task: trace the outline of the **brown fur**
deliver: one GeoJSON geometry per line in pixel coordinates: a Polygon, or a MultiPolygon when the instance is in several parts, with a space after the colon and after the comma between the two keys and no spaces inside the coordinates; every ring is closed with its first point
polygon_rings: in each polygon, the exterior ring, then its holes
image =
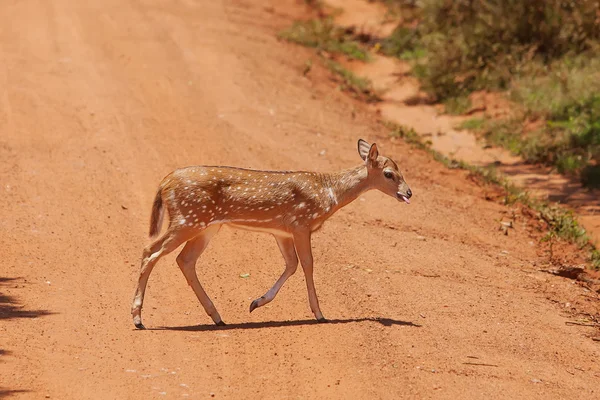
{"type": "Polygon", "coordinates": [[[163,206],[162,199],[162,188],[159,188],[155,196],[152,208],[150,224],[149,237],[153,238],[157,236],[160,230],[160,225],[162,221],[163,206]]]}

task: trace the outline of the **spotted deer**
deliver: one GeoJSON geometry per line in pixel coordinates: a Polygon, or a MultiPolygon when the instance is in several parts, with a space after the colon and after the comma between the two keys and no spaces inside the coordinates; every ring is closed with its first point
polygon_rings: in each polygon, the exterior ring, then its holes
{"type": "Polygon", "coordinates": [[[313,258],[311,248],[311,233],[315,231],[338,210],[354,200],[364,192],[375,188],[390,196],[409,204],[412,193],[396,163],[389,158],[379,155],[376,144],[370,144],[361,139],[358,143],[358,152],[364,163],[356,167],[335,173],[296,172],[290,171],[261,171],[229,167],[207,166],[188,167],[176,170],[165,177],[160,184],[153,203],[150,226],[150,238],[156,237],[160,230],[165,208],[168,212],[169,222],[166,232],[143,251],[140,275],[132,306],[133,322],[137,328],[144,329],[141,317],[141,312],[146,286],[152,270],[160,258],[186,243],[176,261],[206,312],[217,325],[225,325],[213,303],[199,282],[195,269],[196,262],[212,238],[223,225],[256,231],[269,233],[274,236],[285,262],[285,270],[272,287],[261,297],[251,302],[250,312],[272,301],[287,279],[295,273],[299,258],[304,272],[310,307],[318,322],[326,322],[320,309],[313,280],[313,258]]]}

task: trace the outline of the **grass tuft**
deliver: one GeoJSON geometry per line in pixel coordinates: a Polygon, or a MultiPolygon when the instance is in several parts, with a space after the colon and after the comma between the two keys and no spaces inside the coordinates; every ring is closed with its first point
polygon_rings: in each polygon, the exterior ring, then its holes
{"type": "Polygon", "coordinates": [[[371,81],[367,78],[357,76],[337,62],[333,60],[323,58],[325,66],[336,75],[342,79],[342,83],[341,87],[342,89],[353,93],[362,97],[369,102],[374,102],[379,100],[379,96],[373,90],[371,81]]]}
{"type": "MultiPolygon", "coordinates": [[[[320,52],[326,52],[332,54],[341,54],[354,59],[366,61],[370,58],[368,53],[359,42],[353,39],[351,33],[334,25],[331,18],[326,18],[293,23],[293,26],[279,34],[280,38],[315,49],[320,52]]],[[[357,76],[337,62],[321,54],[321,58],[325,66],[341,80],[341,88],[370,102],[380,101],[380,99],[373,89],[371,81],[366,78],[357,76]]],[[[305,62],[302,72],[304,76],[312,70],[312,61],[305,62]]]]}
{"type": "Polygon", "coordinates": [[[449,98],[444,101],[445,111],[446,113],[454,115],[460,115],[466,113],[471,107],[471,103],[470,99],[466,96],[459,96],[457,97],[453,97],[449,98]]]}
{"type": "Polygon", "coordinates": [[[486,122],[485,119],[481,118],[472,118],[462,122],[458,127],[458,129],[465,130],[473,130],[475,131],[480,130],[484,127],[486,122]]]}
{"type": "Polygon", "coordinates": [[[332,18],[325,18],[306,21],[297,21],[289,28],[281,32],[279,35],[283,39],[309,47],[315,48],[319,51],[323,51],[335,54],[342,54],[354,59],[365,61],[371,60],[368,51],[345,30],[334,25],[332,18]]]}

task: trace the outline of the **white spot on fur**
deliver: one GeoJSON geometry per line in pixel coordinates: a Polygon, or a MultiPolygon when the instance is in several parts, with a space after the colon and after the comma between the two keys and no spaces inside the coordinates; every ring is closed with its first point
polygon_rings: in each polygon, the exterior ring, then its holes
{"type": "Polygon", "coordinates": [[[338,204],[337,198],[333,191],[332,187],[328,188],[329,196],[331,200],[334,204],[338,204]]]}

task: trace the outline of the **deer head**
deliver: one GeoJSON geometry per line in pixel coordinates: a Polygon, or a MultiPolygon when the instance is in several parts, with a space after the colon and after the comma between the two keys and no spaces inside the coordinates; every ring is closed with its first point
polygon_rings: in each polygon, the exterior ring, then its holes
{"type": "Polygon", "coordinates": [[[379,155],[376,143],[371,144],[361,139],[358,142],[358,150],[359,154],[364,161],[367,167],[368,177],[371,187],[399,200],[402,200],[408,204],[410,204],[409,200],[413,193],[405,181],[397,165],[394,161],[387,157],[379,155]]]}

